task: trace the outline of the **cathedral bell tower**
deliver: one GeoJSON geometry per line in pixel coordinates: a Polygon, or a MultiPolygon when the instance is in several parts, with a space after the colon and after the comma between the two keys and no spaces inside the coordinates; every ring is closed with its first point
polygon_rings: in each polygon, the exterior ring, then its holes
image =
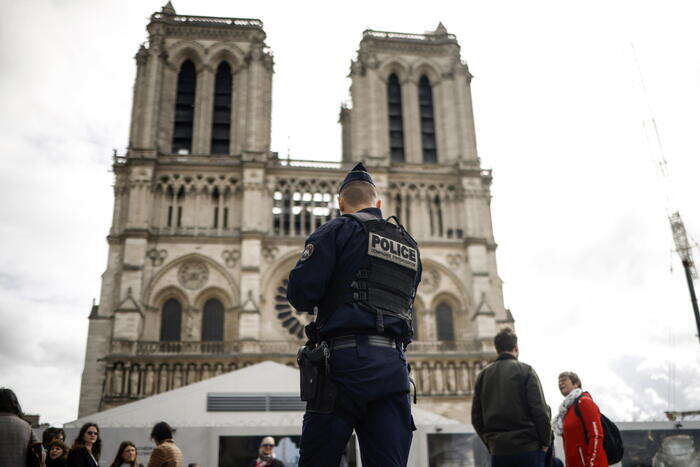
{"type": "Polygon", "coordinates": [[[383,165],[390,162],[413,164],[452,164],[459,161],[477,162],[477,156],[470,84],[472,76],[460,56],[460,47],[454,35],[448,33],[441,22],[435,31],[424,34],[397,33],[368,30],[364,32],[356,60],[350,65],[352,108],[341,108],[341,122],[343,130],[343,161],[371,160],[383,165]]]}
{"type": "Polygon", "coordinates": [[[512,315],[504,306],[501,284],[497,269],[490,203],[491,171],[482,169],[477,153],[471,91],[471,74],[461,55],[457,38],[440,23],[435,30],[420,34],[367,30],[363,33],[356,59],[350,63],[351,103],[341,106],[342,157],[345,162],[365,161],[374,178],[384,202],[386,215],[395,214],[419,242],[424,265],[423,279],[414,304],[415,342],[408,348],[419,396],[419,403],[423,408],[465,421],[470,407],[474,378],[487,360],[495,356],[492,340],[499,327],[514,325],[512,315]]]}
{"type": "Polygon", "coordinates": [[[266,35],[261,20],[178,15],[170,1],[160,12],[153,13],[147,26],[148,42],[137,51],[129,143],[125,156],[114,156],[115,192],[113,222],[109,235],[108,267],[103,275],[100,302],[91,312],[85,366],[82,381],[79,414],[84,415],[130,400],[183,385],[223,370],[214,363],[205,367],[198,362],[182,360],[173,363],[171,356],[192,353],[207,355],[223,352],[220,342],[246,335],[255,339],[259,331],[260,271],[258,263],[267,218],[255,210],[270,203],[264,195],[262,167],[270,158],[271,88],[274,61],[265,44],[266,35]],[[248,314],[239,311],[241,303],[248,303],[248,314]],[[149,362],[134,356],[149,355],[149,362]]]}

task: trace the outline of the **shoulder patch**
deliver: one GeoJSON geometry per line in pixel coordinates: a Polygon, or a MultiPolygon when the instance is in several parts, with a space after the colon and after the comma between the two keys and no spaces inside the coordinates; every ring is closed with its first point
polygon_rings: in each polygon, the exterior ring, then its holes
{"type": "Polygon", "coordinates": [[[370,232],[368,243],[368,255],[383,259],[407,268],[417,271],[418,267],[418,253],[416,249],[409,246],[383,236],[375,232],[370,232]]]}
{"type": "Polygon", "coordinates": [[[304,250],[301,255],[300,261],[305,261],[311,257],[314,251],[314,244],[312,243],[308,243],[310,244],[307,244],[304,250]]]}

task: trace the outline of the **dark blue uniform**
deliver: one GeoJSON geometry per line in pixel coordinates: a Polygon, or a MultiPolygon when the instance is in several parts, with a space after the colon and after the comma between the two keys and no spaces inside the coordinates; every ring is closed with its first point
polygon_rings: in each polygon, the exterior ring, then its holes
{"type": "MultiPolygon", "coordinates": [[[[381,335],[393,338],[395,345],[373,346],[373,336],[378,334],[376,315],[363,308],[364,304],[338,301],[337,285],[351,284],[355,273],[368,256],[368,237],[361,223],[350,217],[339,217],[323,225],[307,239],[304,253],[290,274],[287,296],[290,302],[297,310],[309,312],[318,311],[316,321],[321,320],[320,339],[330,342],[341,336],[351,336],[356,345],[348,348],[333,349],[330,358],[330,378],[339,388],[333,411],[328,413],[305,412],[302,432],[300,466],[335,466],[339,464],[342,453],[354,429],[357,434],[364,466],[406,466],[414,426],[410,410],[409,379],[406,358],[401,344],[410,336],[410,322],[395,316],[384,316],[381,335]]],[[[382,212],[374,207],[361,210],[381,219],[382,212]]],[[[421,267],[418,259],[414,290],[420,281],[421,267]]]]}

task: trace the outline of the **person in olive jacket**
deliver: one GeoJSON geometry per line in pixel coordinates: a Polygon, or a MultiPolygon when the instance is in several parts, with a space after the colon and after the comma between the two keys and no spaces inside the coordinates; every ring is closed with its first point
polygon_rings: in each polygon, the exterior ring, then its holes
{"type": "Polygon", "coordinates": [[[518,361],[519,350],[516,335],[510,328],[504,328],[495,336],[494,342],[498,355],[498,359],[483,369],[476,379],[472,409],[472,424],[491,454],[493,467],[515,466],[520,467],[544,467],[546,452],[552,441],[551,412],[545,400],[538,376],[531,366],[518,361]]]}

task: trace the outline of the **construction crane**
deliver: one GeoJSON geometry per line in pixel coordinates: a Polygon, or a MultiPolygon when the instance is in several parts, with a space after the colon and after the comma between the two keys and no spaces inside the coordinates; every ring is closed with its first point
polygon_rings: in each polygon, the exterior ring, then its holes
{"type": "Polygon", "coordinates": [[[695,318],[699,341],[700,339],[700,314],[694,286],[694,279],[697,279],[697,273],[694,262],[692,252],[692,246],[689,241],[687,233],[679,212],[675,212],[669,216],[674,242],[676,247],[676,251],[680,257],[685,273],[695,318]]]}
{"type": "Polygon", "coordinates": [[[666,200],[666,210],[672,233],[677,253],[680,257],[684,269],[696,323],[697,335],[700,342],[700,312],[694,286],[694,279],[698,279],[692,252],[693,244],[689,239],[685,226],[678,211],[669,209],[672,204],[671,197],[672,188],[668,165],[664,154],[658,129],[651,107],[640,64],[633,44],[631,44],[634,58],[638,70],[640,83],[647,106],[648,118],[644,121],[645,133],[653,162],[656,167],[659,178],[665,190],[666,200]]]}

